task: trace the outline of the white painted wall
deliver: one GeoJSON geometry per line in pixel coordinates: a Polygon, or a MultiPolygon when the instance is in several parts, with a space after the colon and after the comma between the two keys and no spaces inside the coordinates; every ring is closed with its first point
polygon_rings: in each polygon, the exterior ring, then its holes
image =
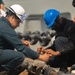
{"type": "MultiPolygon", "coordinates": [[[[72,17],[72,20],[75,14],[75,8],[72,6],[72,0],[3,0],[5,4],[6,7],[9,7],[10,5],[15,4],[17,3],[23,6],[26,11],[26,12],[28,16],[29,14],[43,14],[46,10],[50,8],[54,8],[60,11],[60,12],[70,12],[72,17]]],[[[19,30],[20,32],[23,32],[24,24],[23,24],[23,26],[20,26],[20,28],[17,28],[17,31],[19,30]]],[[[24,23],[25,23],[25,22],[24,23]]]]}
{"type": "Polygon", "coordinates": [[[72,13],[73,13],[72,16],[74,15],[75,11],[75,9],[72,5],[72,0],[3,0],[5,4],[5,6],[9,6],[16,3],[21,4],[26,10],[27,15],[32,14],[40,14],[41,12],[41,14],[45,12],[46,10],[50,8],[54,8],[62,12],[67,12],[68,11],[72,13]]]}

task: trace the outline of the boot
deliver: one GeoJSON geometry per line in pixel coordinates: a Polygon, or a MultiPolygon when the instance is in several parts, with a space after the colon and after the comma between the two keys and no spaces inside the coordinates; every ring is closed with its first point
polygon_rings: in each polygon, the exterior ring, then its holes
{"type": "Polygon", "coordinates": [[[68,69],[67,68],[67,62],[61,62],[59,72],[58,73],[62,74],[66,74],[70,73],[68,69]]]}

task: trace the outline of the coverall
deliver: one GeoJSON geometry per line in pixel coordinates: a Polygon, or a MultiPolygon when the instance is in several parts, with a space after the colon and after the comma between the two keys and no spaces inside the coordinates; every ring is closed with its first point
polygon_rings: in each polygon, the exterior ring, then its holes
{"type": "Polygon", "coordinates": [[[13,69],[17,66],[22,63],[25,57],[28,57],[33,59],[37,59],[39,56],[39,54],[34,51],[26,46],[27,45],[22,44],[22,43],[16,32],[15,32],[10,23],[5,17],[1,17],[3,18],[0,18],[0,64],[3,69],[8,71],[13,69]],[[17,51],[14,51],[15,48],[17,51]]]}

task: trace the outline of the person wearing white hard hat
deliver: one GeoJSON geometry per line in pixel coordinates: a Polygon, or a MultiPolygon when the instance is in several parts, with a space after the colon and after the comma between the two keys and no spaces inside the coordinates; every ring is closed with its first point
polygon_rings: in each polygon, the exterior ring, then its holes
{"type": "Polygon", "coordinates": [[[1,68],[0,70],[3,70],[0,72],[3,73],[2,71],[6,71],[4,72],[8,73],[6,72],[10,73],[7,75],[19,75],[15,72],[17,74],[13,74],[13,70],[19,65],[22,64],[26,56],[27,57],[28,57],[32,59],[38,59],[46,62],[48,61],[50,57],[49,54],[47,54],[41,55],[36,52],[34,51],[36,50],[33,50],[27,47],[27,41],[25,46],[24,42],[23,44],[22,42],[18,35],[17,34],[14,29],[18,27],[20,24],[20,23],[24,23],[22,22],[24,21],[26,17],[26,13],[24,9],[21,5],[17,4],[13,4],[15,5],[11,5],[11,6],[7,8],[6,6],[7,11],[6,12],[6,17],[1,17],[0,20],[0,66],[1,64],[0,68],[1,68]],[[17,51],[14,51],[15,48],[17,51]]]}

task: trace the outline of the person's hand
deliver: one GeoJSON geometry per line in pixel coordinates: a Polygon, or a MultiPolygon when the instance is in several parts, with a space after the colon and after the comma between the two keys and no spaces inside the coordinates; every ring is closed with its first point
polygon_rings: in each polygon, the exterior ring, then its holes
{"type": "Polygon", "coordinates": [[[29,41],[25,40],[21,40],[23,44],[24,44],[30,48],[30,44],[29,41]]]}
{"type": "Polygon", "coordinates": [[[40,55],[38,59],[43,61],[48,62],[49,60],[52,56],[51,54],[45,54],[47,53],[40,55]]]}
{"type": "Polygon", "coordinates": [[[48,49],[44,51],[48,54],[51,54],[52,56],[56,56],[60,55],[60,52],[59,51],[55,51],[51,49],[48,49]]]}
{"type": "Polygon", "coordinates": [[[46,53],[45,52],[45,50],[43,46],[41,46],[37,48],[37,53],[42,54],[46,53]]]}
{"type": "Polygon", "coordinates": [[[46,52],[45,53],[49,54],[53,54],[53,50],[52,49],[48,49],[44,51],[46,52]]]}

